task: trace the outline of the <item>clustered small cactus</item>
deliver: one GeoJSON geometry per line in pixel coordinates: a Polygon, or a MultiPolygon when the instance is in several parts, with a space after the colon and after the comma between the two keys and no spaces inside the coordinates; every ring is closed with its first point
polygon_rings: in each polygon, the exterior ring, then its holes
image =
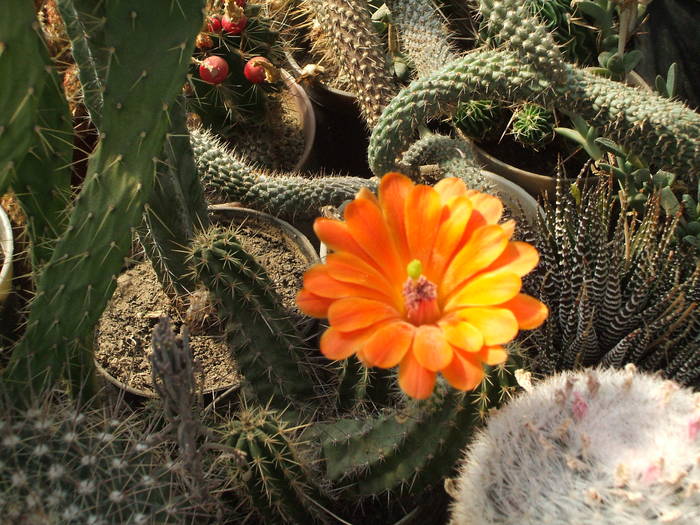
{"type": "Polygon", "coordinates": [[[587,523],[631,525],[645,523],[694,524],[700,517],[700,467],[697,460],[700,449],[700,410],[698,394],[671,381],[636,372],[632,365],[622,370],[592,370],[558,374],[528,389],[491,417],[485,429],[479,432],[469,447],[452,493],[454,500],[450,525],[532,525],[544,523],[587,523]]]}
{"type": "Polygon", "coordinates": [[[167,449],[154,421],[147,423],[140,414],[125,415],[105,409],[87,408],[57,392],[58,400],[49,395],[37,396],[29,408],[17,409],[4,390],[0,402],[0,510],[4,520],[27,524],[70,523],[111,524],[181,523],[191,508],[182,486],[169,458],[167,449]]]}

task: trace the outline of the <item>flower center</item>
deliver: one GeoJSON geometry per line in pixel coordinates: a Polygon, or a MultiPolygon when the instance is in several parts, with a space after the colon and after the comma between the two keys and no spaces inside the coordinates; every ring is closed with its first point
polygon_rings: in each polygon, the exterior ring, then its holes
{"type": "Polygon", "coordinates": [[[410,262],[407,269],[409,275],[403,286],[402,292],[406,309],[406,316],[408,321],[416,325],[429,324],[437,321],[440,317],[440,313],[437,298],[437,286],[421,274],[422,268],[419,260],[415,260],[410,262]]]}

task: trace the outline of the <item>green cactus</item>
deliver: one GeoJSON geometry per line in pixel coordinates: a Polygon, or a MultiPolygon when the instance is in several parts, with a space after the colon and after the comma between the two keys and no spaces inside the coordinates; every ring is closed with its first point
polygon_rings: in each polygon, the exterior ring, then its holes
{"type": "Polygon", "coordinates": [[[480,11],[493,31],[501,35],[510,51],[475,51],[457,59],[428,76],[419,78],[397,95],[385,109],[372,134],[369,150],[370,167],[377,175],[390,170],[415,134],[415,130],[429,118],[452,114],[457,104],[476,99],[496,98],[514,103],[526,101],[580,115],[593,125],[602,128],[605,135],[623,145],[633,145],[644,162],[681,173],[685,180],[692,180],[698,172],[700,153],[700,116],[682,104],[599,77],[565,63],[558,48],[540,22],[531,16],[521,2],[514,0],[483,0],[480,11]]]}
{"type": "Polygon", "coordinates": [[[91,351],[85,348],[84,338],[90,334],[115,286],[115,278],[131,245],[130,229],[139,222],[153,185],[155,167],[152,159],[161,151],[168,124],[167,112],[180,88],[191,54],[195,34],[201,24],[203,4],[199,1],[177,6],[168,1],[144,3],[133,1],[112,0],[92,6],[85,19],[101,21],[90,32],[89,43],[107,55],[107,62],[95,62],[105,80],[101,113],[100,142],[89,161],[87,178],[75,202],[67,228],[41,273],[24,336],[14,349],[4,377],[26,401],[30,393],[48,387],[61,376],[67,363],[82,363],[88,375],[92,365],[91,351]]]}
{"type": "Polygon", "coordinates": [[[635,372],[633,367],[625,370],[594,370],[559,374],[533,386],[494,415],[468,448],[452,493],[454,498],[450,525],[534,525],[544,523],[595,523],[606,524],[673,523],[692,525],[700,514],[700,501],[696,495],[700,474],[697,458],[700,448],[697,394],[673,382],[635,372]]]}
{"type": "Polygon", "coordinates": [[[235,464],[228,470],[236,497],[242,501],[249,515],[257,516],[265,523],[291,523],[295,524],[338,523],[332,517],[330,501],[318,485],[311,465],[302,454],[305,443],[300,439],[301,429],[291,427],[280,414],[273,410],[255,405],[251,406],[244,400],[242,409],[232,421],[226,423],[218,432],[223,442],[245,454],[246,460],[243,465],[235,464]]]}
{"type": "Polygon", "coordinates": [[[0,396],[0,509],[3,519],[21,523],[90,523],[97,524],[118,523],[182,523],[184,516],[194,514],[179,480],[167,458],[167,450],[157,429],[158,421],[149,421],[139,413],[125,415],[109,409],[89,408],[68,399],[62,394],[37,396],[26,409],[18,409],[4,391],[0,396]]]}
{"type": "Polygon", "coordinates": [[[345,201],[353,198],[359,189],[363,187],[376,188],[376,181],[346,176],[323,176],[313,177],[290,174],[271,173],[254,169],[227,149],[215,136],[200,128],[191,130],[190,136],[199,174],[207,192],[217,200],[228,201],[238,201],[253,208],[281,217],[295,220],[319,216],[321,207],[329,205],[339,206],[345,201]]]}
{"type": "Polygon", "coordinates": [[[217,303],[220,320],[226,324],[227,337],[234,356],[248,387],[260,403],[282,410],[291,404],[295,409],[304,410],[315,397],[313,376],[319,373],[320,368],[305,352],[303,340],[298,330],[281,307],[279,300],[264,270],[253,257],[246,253],[236,240],[234,232],[218,228],[213,228],[194,239],[192,247],[191,262],[197,280],[208,288],[217,303]]]}
{"type": "Polygon", "coordinates": [[[469,100],[458,104],[453,119],[454,125],[462,131],[468,137],[477,140],[492,138],[498,139],[499,137],[505,115],[504,108],[497,102],[493,100],[482,99],[480,100],[469,100]]]}
{"type": "Polygon", "coordinates": [[[515,140],[536,150],[544,146],[553,139],[554,116],[552,112],[537,104],[526,103],[517,107],[512,116],[510,129],[510,133],[515,140]]]}
{"type": "Polygon", "coordinates": [[[350,81],[349,91],[356,96],[363,116],[370,129],[374,126],[382,110],[399,89],[393,78],[383,45],[373,27],[366,0],[304,0],[304,8],[319,24],[329,46],[328,53],[340,62],[341,69],[350,81]]]}
{"type": "Polygon", "coordinates": [[[559,182],[555,204],[544,203],[544,214],[534,228],[534,242],[540,253],[540,263],[528,287],[550,308],[550,315],[544,325],[530,334],[527,342],[528,368],[539,374],[549,374],[562,370],[594,365],[621,366],[631,362],[644,370],[658,371],[684,385],[700,388],[700,361],[698,352],[700,319],[696,306],[700,293],[700,278],[693,259],[678,251],[673,241],[676,224],[674,219],[662,220],[659,194],[649,196],[644,217],[640,220],[628,213],[630,203],[624,202],[618,219],[611,214],[614,204],[610,182],[603,180],[591,189],[576,187],[575,195],[567,192],[559,182]]]}
{"type": "Polygon", "coordinates": [[[434,6],[429,2],[412,0],[406,1],[393,0],[386,3],[390,9],[392,22],[399,27],[402,47],[408,56],[418,77],[428,75],[438,67],[456,58],[458,54],[455,47],[450,40],[450,32],[440,18],[434,6]]]}

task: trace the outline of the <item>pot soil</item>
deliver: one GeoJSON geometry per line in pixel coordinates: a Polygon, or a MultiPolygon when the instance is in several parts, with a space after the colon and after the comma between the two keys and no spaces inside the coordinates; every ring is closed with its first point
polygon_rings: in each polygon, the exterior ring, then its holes
{"type": "MultiPolygon", "coordinates": [[[[97,365],[109,380],[130,392],[147,397],[156,397],[152,387],[150,362],[148,358],[151,351],[151,331],[163,315],[171,317],[176,332],[185,322],[190,328],[190,345],[200,386],[205,393],[231,388],[241,380],[226,343],[222,325],[217,321],[215,312],[207,307],[192,316],[193,306],[188,310],[183,301],[178,305],[165,294],[150,263],[145,261],[126,271],[118,278],[116,290],[98,325],[95,343],[97,365]]],[[[228,209],[214,211],[219,222],[235,224],[237,237],[242,246],[255,257],[268,274],[285,308],[302,329],[309,322],[295,306],[295,295],[302,285],[304,271],[317,260],[310,261],[308,255],[298,247],[295,240],[290,240],[283,229],[265,219],[266,215],[241,218],[248,210],[239,209],[231,214],[228,209]]],[[[188,302],[192,305],[206,303],[201,291],[193,294],[188,302]]]]}

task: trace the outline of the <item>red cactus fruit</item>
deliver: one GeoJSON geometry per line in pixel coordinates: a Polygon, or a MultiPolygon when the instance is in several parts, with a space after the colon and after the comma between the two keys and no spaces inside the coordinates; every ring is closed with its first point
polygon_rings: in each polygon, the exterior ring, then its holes
{"type": "Polygon", "coordinates": [[[250,59],[246,64],[244,68],[244,75],[251,83],[255,84],[264,83],[267,79],[267,70],[274,67],[268,59],[262,56],[258,56],[250,59]]]}
{"type": "Polygon", "coordinates": [[[247,24],[248,19],[245,15],[241,15],[236,21],[227,16],[224,16],[221,21],[222,27],[224,32],[230,35],[235,36],[241,34],[245,28],[247,24]]]}
{"type": "Polygon", "coordinates": [[[222,27],[222,23],[221,19],[217,16],[210,16],[207,20],[207,31],[213,33],[217,33],[221,31],[222,27]]]}
{"type": "Polygon", "coordinates": [[[204,81],[211,84],[218,84],[222,83],[229,73],[229,67],[227,62],[222,58],[218,56],[210,56],[202,61],[199,68],[199,76],[204,81]]]}

